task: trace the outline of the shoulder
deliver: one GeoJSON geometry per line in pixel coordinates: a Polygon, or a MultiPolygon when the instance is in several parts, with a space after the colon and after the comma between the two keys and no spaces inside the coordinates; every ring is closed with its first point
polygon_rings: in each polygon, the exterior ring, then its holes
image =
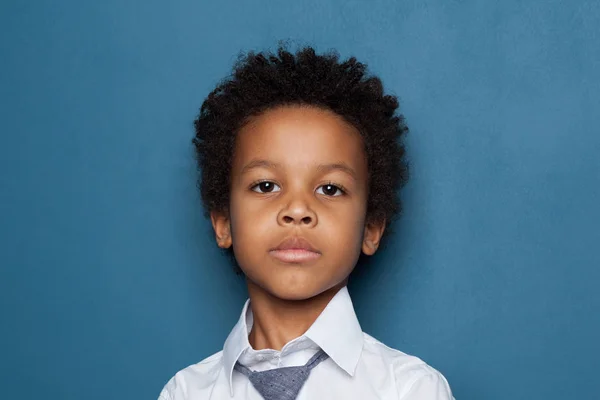
{"type": "Polygon", "coordinates": [[[180,400],[187,399],[189,393],[198,393],[204,392],[209,393],[217,379],[222,366],[222,350],[195,364],[193,364],[177,372],[165,385],[159,396],[159,400],[180,400]]]}
{"type": "Polygon", "coordinates": [[[368,334],[364,333],[365,341],[364,351],[366,356],[371,353],[380,357],[387,366],[393,377],[399,395],[399,399],[406,400],[420,399],[445,400],[449,400],[453,399],[449,385],[444,376],[438,371],[419,358],[390,347],[381,342],[368,334]]]}

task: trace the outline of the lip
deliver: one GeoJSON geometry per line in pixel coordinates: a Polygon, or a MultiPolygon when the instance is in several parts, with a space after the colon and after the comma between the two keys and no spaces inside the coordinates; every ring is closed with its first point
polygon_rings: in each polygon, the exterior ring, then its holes
{"type": "Polygon", "coordinates": [[[294,236],[285,239],[276,247],[270,250],[269,252],[271,256],[280,261],[286,263],[302,263],[312,261],[317,259],[322,255],[319,251],[311,245],[309,241],[299,236],[294,236]]]}

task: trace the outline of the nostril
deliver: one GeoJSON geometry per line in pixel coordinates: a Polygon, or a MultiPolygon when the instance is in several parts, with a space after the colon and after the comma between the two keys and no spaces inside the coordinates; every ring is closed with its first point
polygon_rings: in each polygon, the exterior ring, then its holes
{"type": "Polygon", "coordinates": [[[304,224],[310,224],[312,222],[312,218],[310,217],[305,217],[301,219],[304,224]]]}
{"type": "Polygon", "coordinates": [[[284,216],[283,219],[285,223],[289,223],[293,222],[293,218],[289,216],[284,216]]]}

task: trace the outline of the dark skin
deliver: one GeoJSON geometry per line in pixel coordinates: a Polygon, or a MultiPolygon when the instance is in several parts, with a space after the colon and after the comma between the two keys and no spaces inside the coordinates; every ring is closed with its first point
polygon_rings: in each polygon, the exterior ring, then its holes
{"type": "Polygon", "coordinates": [[[268,110],[250,120],[237,134],[231,173],[230,206],[228,211],[211,211],[211,218],[218,245],[223,248],[233,247],[236,260],[245,275],[255,323],[248,339],[254,349],[281,349],[286,343],[304,334],[339,290],[345,286],[361,252],[371,256],[376,252],[385,227],[385,221],[367,222],[368,171],[363,142],[358,131],[335,113],[311,106],[283,106],[268,110]]]}

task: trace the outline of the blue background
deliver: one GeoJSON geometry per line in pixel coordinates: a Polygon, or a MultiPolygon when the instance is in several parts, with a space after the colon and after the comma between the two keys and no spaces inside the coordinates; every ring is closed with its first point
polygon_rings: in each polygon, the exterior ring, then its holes
{"type": "Polygon", "coordinates": [[[413,178],[402,195],[406,210],[387,245],[355,278],[350,287],[363,329],[394,348],[419,356],[445,374],[458,399],[596,399],[600,390],[600,292],[600,155],[600,5],[598,1],[294,1],[108,1],[3,1],[0,10],[0,378],[3,399],[155,399],[163,385],[178,370],[219,350],[238,316],[246,295],[244,285],[214,244],[200,204],[192,148],[192,122],[205,95],[229,72],[239,50],[274,48],[280,38],[356,56],[384,79],[387,91],[398,95],[411,130],[408,140],[413,178]]]}

